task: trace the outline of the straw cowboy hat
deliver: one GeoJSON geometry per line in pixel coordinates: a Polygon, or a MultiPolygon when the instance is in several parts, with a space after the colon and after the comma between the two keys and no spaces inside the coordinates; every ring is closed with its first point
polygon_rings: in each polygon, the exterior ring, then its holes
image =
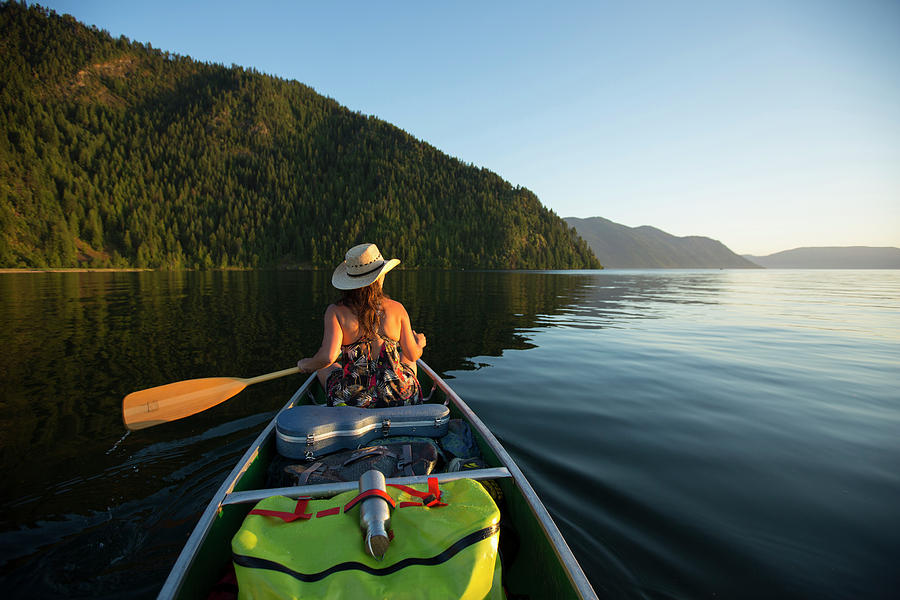
{"type": "Polygon", "coordinates": [[[335,288],[345,290],[360,288],[370,285],[382,275],[398,265],[401,261],[395,258],[386,261],[375,244],[365,243],[355,246],[347,251],[344,262],[337,266],[332,277],[332,283],[335,288]]]}

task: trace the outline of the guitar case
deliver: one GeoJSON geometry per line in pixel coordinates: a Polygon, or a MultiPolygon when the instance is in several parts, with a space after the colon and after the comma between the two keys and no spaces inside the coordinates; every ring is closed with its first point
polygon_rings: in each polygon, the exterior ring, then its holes
{"type": "Polygon", "coordinates": [[[441,404],[419,404],[413,405],[379,408],[337,407],[310,405],[297,406],[281,412],[276,419],[276,446],[279,454],[288,458],[311,460],[339,450],[359,448],[375,438],[394,436],[422,436],[436,438],[447,434],[449,421],[449,408],[441,404]]]}

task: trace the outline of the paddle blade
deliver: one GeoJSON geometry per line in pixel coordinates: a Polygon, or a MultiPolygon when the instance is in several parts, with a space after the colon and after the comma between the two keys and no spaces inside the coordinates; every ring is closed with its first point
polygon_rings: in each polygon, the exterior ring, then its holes
{"type": "Polygon", "coordinates": [[[217,405],[240,392],[248,384],[242,379],[221,377],[187,380],[139,391],[128,394],[123,401],[123,420],[128,430],[137,430],[180,419],[197,413],[217,405]]]}

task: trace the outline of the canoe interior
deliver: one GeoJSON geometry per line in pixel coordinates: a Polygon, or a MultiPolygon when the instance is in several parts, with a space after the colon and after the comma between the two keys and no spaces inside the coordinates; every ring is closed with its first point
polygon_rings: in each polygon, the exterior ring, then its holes
{"type": "MultiPolygon", "coordinates": [[[[573,585],[555,550],[513,478],[495,479],[502,492],[500,548],[503,570],[503,584],[509,598],[583,598],[573,585]]],[[[231,558],[231,540],[247,514],[253,507],[249,504],[232,504],[220,507],[205,539],[199,549],[177,595],[178,598],[206,598],[212,588],[226,574],[231,558]]],[[[265,488],[268,464],[277,454],[273,435],[269,435],[259,447],[258,451],[234,484],[232,491],[244,491],[265,488]]],[[[505,466],[478,431],[473,427],[472,432],[488,466],[505,466]]],[[[319,403],[324,403],[324,394],[319,384],[315,383],[308,388],[319,403]]],[[[436,387],[429,402],[443,403],[446,397],[442,389],[436,387]]],[[[421,372],[420,379],[426,396],[432,391],[433,383],[421,372]]],[[[449,405],[451,418],[465,418],[453,401],[449,405]]],[[[297,403],[309,403],[309,395],[305,394],[297,403]]]]}

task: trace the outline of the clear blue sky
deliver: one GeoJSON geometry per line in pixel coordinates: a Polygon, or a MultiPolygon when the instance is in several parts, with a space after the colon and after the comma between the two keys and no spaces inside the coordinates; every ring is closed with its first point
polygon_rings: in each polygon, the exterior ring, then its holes
{"type": "Polygon", "coordinates": [[[201,60],[246,66],[305,83],[351,109],[379,116],[451,155],[496,172],[513,184],[527,187],[560,216],[601,216],[629,226],[652,225],[676,235],[702,235],[719,239],[738,253],[766,254],[800,246],[900,246],[900,0],[667,1],[525,2],[288,2],[44,0],[41,4],[118,35],[201,60]]]}

